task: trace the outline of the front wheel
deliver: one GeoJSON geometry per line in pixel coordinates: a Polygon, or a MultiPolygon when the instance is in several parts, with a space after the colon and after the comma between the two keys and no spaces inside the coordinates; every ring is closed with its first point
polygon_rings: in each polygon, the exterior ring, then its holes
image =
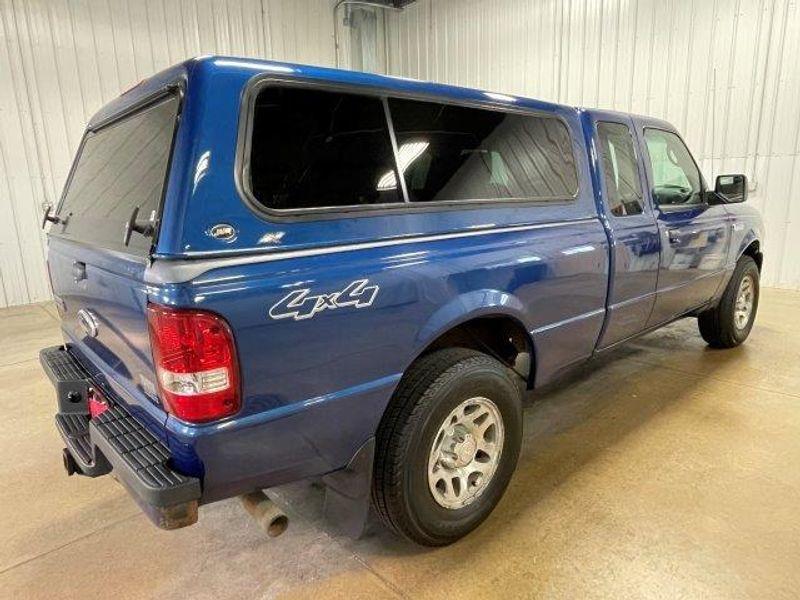
{"type": "Polygon", "coordinates": [[[520,387],[508,368],[490,356],[464,348],[449,348],[432,353],[419,359],[404,376],[380,425],[377,437],[373,487],[373,503],[383,522],[394,531],[419,544],[433,546],[449,544],[470,532],[487,517],[501,498],[515,468],[521,444],[522,429],[520,387]]]}
{"type": "Polygon", "coordinates": [[[731,348],[739,345],[747,339],[752,328],[758,306],[760,286],[760,273],[757,265],[751,257],[743,256],[739,261],[718,305],[698,315],[698,323],[701,336],[713,348],[731,348]]]}

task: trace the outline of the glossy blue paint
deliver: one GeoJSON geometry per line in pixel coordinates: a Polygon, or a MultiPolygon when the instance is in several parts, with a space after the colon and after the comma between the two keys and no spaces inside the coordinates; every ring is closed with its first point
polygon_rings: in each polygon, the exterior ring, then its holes
{"type": "MultiPolygon", "coordinates": [[[[642,159],[641,129],[653,121],[602,111],[589,111],[522,98],[505,98],[476,90],[309,66],[217,57],[189,61],[153,77],[104,108],[92,120],[90,128],[133,106],[168,85],[181,87],[184,96],[153,260],[159,265],[257,253],[264,258],[246,265],[212,259],[198,277],[147,284],[148,265],[51,236],[49,257],[55,292],[64,302],[63,324],[65,335],[142,419],[169,443],[176,468],[202,478],[204,502],[339,469],[374,432],[403,372],[433,341],[456,325],[477,317],[498,316],[513,320],[527,331],[535,353],[534,385],[542,385],[601,350],[711,299],[749,243],[763,239],[760,220],[747,206],[719,206],[682,214],[660,212],[647,193],[645,213],[632,217],[616,217],[607,211],[596,147],[596,122],[608,119],[631,127],[642,159]],[[234,181],[241,100],[254,76],[371,90],[385,95],[404,94],[550,114],[563,118],[570,132],[581,187],[574,201],[543,205],[462,204],[456,207],[405,207],[398,211],[298,219],[269,218],[252,210],[242,199],[234,181]],[[164,413],[157,398],[144,309],[147,302],[210,310],[225,317],[234,332],[241,369],[242,409],[236,416],[203,426],[184,423],[164,413]],[[380,289],[370,307],[325,310],[305,320],[271,319],[267,310],[293,290],[308,289],[314,294],[329,294],[363,278],[380,289]],[[96,339],[84,336],[75,321],[81,307],[97,311],[103,330],[96,339]],[[219,223],[231,224],[237,232],[233,240],[219,240],[208,234],[219,223]],[[668,248],[664,235],[669,228],[686,230],[686,244],[668,248]],[[71,264],[79,259],[91,266],[84,282],[71,281],[71,264]],[[298,255],[291,252],[354,244],[328,253],[298,255]],[[279,234],[268,245],[261,242],[265,234],[279,234]],[[373,245],[385,240],[399,240],[395,245],[373,245]]],[[[649,190],[646,161],[639,161],[642,190],[649,190]]]]}
{"type": "MultiPolygon", "coordinates": [[[[695,206],[661,207],[655,206],[655,215],[661,242],[661,252],[655,305],[648,321],[648,327],[653,327],[684,314],[687,310],[698,307],[712,300],[724,279],[731,234],[731,228],[725,207],[721,205],[700,204],[695,206]]],[[[665,130],[678,134],[675,128],[663,121],[646,117],[636,117],[634,121],[642,154],[647,157],[647,148],[644,142],[644,130],[649,127],[665,130]]],[[[651,192],[653,178],[649,160],[644,160],[644,165],[647,176],[651,205],[655,205],[651,192]]],[[[704,190],[708,188],[701,174],[701,182],[704,190]]]]}
{"type": "Polygon", "coordinates": [[[652,200],[646,192],[643,199],[643,212],[637,215],[615,216],[608,208],[602,165],[596,148],[597,124],[606,122],[625,125],[629,129],[639,162],[639,174],[641,189],[646,191],[649,187],[641,161],[642,153],[637,143],[633,119],[628,115],[608,111],[590,110],[584,112],[584,130],[590,148],[593,165],[593,181],[596,192],[598,211],[604,222],[610,242],[610,270],[612,275],[609,280],[606,322],[597,348],[605,348],[638,334],[649,318],[655,303],[661,245],[655,219],[652,200]]]}
{"type": "Polygon", "coordinates": [[[72,242],[52,234],[48,241],[48,266],[65,339],[85,358],[84,363],[94,371],[114,393],[126,399],[135,415],[151,424],[154,432],[164,437],[165,414],[158,405],[150,346],[144,313],[150,290],[143,282],[146,265],[144,260],[122,254],[112,254],[100,249],[72,242]],[[96,337],[89,336],[80,324],[77,313],[82,309],[90,310],[98,322],[98,332],[96,337]],[[86,279],[76,280],[72,272],[75,262],[86,264],[86,279]]]}

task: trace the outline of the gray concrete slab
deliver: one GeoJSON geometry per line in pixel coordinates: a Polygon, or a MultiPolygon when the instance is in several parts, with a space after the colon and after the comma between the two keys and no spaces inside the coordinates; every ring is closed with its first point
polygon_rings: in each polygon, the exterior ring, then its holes
{"type": "Polygon", "coordinates": [[[710,351],[697,335],[694,321],[686,320],[631,343],[580,370],[560,385],[537,395],[525,412],[525,439],[518,471],[496,512],[472,535],[448,548],[421,549],[394,538],[373,520],[364,539],[354,541],[337,535],[322,517],[322,489],[306,481],[270,491],[292,518],[288,532],[277,540],[266,539],[233,499],[202,508],[197,526],[168,533],[153,528],[113,479],[65,478],[60,465],[60,444],[52,423],[54,399],[35,358],[39,347],[59,341],[57,322],[48,308],[37,306],[0,311],[0,337],[13,343],[0,351],[0,504],[4,511],[0,537],[0,597],[139,598],[407,597],[412,598],[471,597],[617,598],[626,597],[794,598],[800,588],[800,323],[800,293],[764,289],[760,313],[750,341],[731,351],[710,351]]]}

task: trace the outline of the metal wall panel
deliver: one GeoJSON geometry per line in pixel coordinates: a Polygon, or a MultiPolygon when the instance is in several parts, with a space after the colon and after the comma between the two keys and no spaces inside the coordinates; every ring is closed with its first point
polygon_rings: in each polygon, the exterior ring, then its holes
{"type": "MultiPolygon", "coordinates": [[[[379,58],[386,58],[392,74],[480,87],[580,105],[610,108],[662,116],[680,127],[710,180],[718,172],[745,171],[753,180],[752,203],[763,211],[767,224],[765,284],[800,289],[800,202],[793,191],[800,185],[800,65],[800,11],[796,0],[420,0],[399,13],[388,11],[380,21],[379,58]]],[[[142,78],[189,56],[211,53],[264,57],[326,65],[335,65],[332,0],[0,0],[0,301],[0,306],[38,301],[50,297],[44,265],[44,238],[39,227],[42,203],[56,202],[86,121],[96,109],[142,78]]],[[[348,57],[350,40],[340,23],[340,58],[348,57]]]]}
{"type": "Polygon", "coordinates": [[[643,113],[667,119],[681,129],[710,183],[718,172],[745,172],[752,180],[751,202],[762,211],[767,225],[764,284],[800,290],[800,159],[800,9],[796,0],[420,0],[400,13],[387,13],[389,73],[495,90],[572,104],[643,113]]]}
{"type": "Polygon", "coordinates": [[[86,122],[99,107],[150,74],[192,56],[216,53],[328,65],[334,65],[333,0],[0,0],[0,211],[0,307],[49,299],[43,234],[40,228],[42,203],[56,203],[86,122]]]}

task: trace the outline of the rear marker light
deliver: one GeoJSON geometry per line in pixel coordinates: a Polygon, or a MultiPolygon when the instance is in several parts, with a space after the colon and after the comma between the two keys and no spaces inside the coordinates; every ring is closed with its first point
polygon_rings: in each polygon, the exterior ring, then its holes
{"type": "Polygon", "coordinates": [[[228,324],[219,316],[205,311],[176,309],[156,304],[148,304],[148,317],[151,345],[161,398],[166,409],[175,416],[189,422],[205,422],[226,417],[238,411],[240,406],[238,365],[233,337],[228,324]]]}

